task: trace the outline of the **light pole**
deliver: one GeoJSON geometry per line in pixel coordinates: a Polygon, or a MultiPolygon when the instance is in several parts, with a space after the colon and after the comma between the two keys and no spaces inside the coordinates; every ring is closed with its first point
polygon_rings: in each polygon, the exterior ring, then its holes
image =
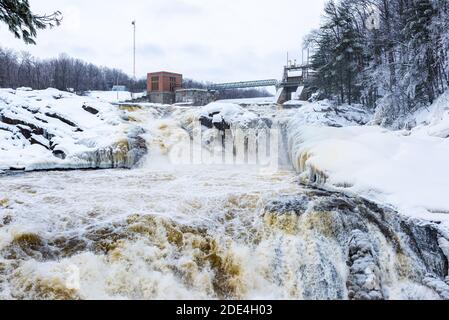
{"type": "MultiPolygon", "coordinates": [[[[133,88],[131,89],[134,89],[134,85],[136,80],[136,20],[134,20],[132,21],[133,29],[133,88]]],[[[132,90],[131,94],[131,98],[134,99],[134,94],[132,90]]]]}
{"type": "Polygon", "coordinates": [[[134,80],[136,77],[136,21],[135,19],[132,23],[133,27],[133,74],[134,80]]]}

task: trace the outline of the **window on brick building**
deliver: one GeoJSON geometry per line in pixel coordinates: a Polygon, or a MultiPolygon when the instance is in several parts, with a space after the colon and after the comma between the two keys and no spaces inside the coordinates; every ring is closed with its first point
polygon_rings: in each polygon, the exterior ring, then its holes
{"type": "Polygon", "coordinates": [[[157,77],[152,77],[151,81],[151,85],[152,91],[159,91],[159,77],[155,76],[157,77]]]}
{"type": "Polygon", "coordinates": [[[171,77],[169,78],[170,86],[170,91],[173,92],[175,91],[176,87],[176,77],[171,77]]]}

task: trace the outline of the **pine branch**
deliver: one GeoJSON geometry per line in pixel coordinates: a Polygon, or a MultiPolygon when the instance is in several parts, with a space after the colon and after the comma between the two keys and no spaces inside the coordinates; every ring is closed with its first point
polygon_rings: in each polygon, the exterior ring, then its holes
{"type": "Polygon", "coordinates": [[[36,31],[59,26],[62,20],[62,15],[60,11],[55,11],[54,13],[47,15],[36,15],[31,11],[28,0],[0,0],[0,21],[5,23],[16,38],[21,39],[28,44],[36,44],[34,39],[38,36],[36,31]]]}

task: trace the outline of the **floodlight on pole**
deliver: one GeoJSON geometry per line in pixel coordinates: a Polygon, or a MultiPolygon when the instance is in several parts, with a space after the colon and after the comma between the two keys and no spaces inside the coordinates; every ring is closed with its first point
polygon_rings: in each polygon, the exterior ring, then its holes
{"type": "Polygon", "coordinates": [[[134,92],[133,92],[135,81],[136,83],[136,20],[134,20],[132,21],[133,29],[133,85],[132,85],[133,87],[131,91],[131,98],[133,101],[134,97],[134,92]]]}
{"type": "Polygon", "coordinates": [[[136,20],[134,20],[133,22],[132,20],[133,30],[133,73],[134,81],[136,78],[136,20]]]}

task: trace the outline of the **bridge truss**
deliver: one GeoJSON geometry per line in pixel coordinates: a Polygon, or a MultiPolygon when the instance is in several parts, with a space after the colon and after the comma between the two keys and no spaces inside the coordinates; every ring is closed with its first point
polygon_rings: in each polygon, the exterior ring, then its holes
{"type": "Polygon", "coordinates": [[[208,86],[208,90],[215,90],[219,91],[235,89],[242,89],[249,88],[266,87],[273,86],[277,87],[279,84],[278,80],[273,79],[269,79],[267,80],[248,81],[242,82],[225,83],[221,84],[213,84],[208,86]]]}

